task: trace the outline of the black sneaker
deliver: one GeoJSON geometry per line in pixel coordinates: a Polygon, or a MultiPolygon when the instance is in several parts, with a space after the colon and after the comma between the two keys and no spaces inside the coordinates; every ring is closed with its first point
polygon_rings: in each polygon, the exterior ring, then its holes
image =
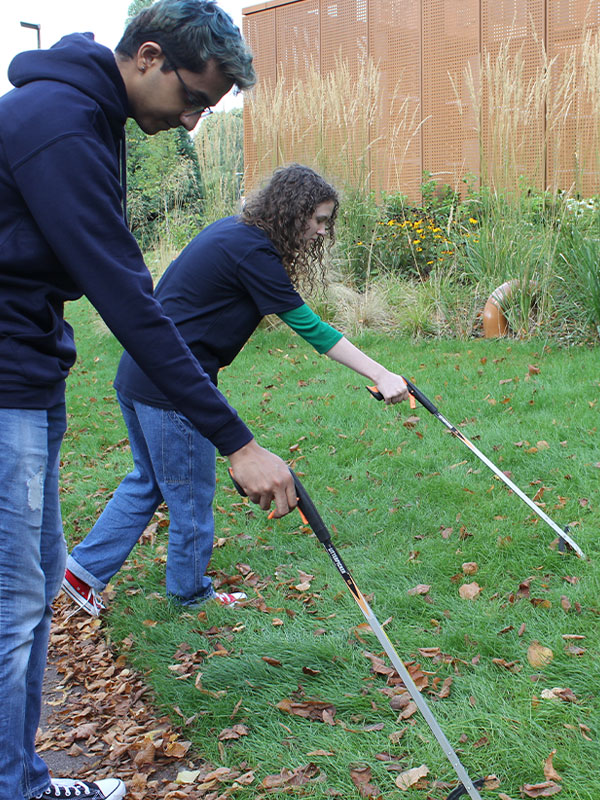
{"type": "Polygon", "coordinates": [[[45,800],[69,798],[87,798],[87,800],[120,800],[125,796],[126,790],[125,784],[121,780],[114,778],[105,779],[92,783],[80,780],[61,778],[52,778],[50,787],[42,794],[37,796],[34,800],[45,800]]]}

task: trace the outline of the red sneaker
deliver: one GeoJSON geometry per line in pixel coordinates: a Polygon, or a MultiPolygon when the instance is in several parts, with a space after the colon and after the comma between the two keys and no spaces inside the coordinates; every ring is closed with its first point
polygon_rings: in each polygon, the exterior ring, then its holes
{"type": "Polygon", "coordinates": [[[221,593],[217,592],[214,598],[220,605],[229,606],[235,606],[238,601],[247,599],[247,595],[242,592],[225,593],[221,593]]]}
{"type": "Polygon", "coordinates": [[[98,617],[101,611],[105,609],[105,605],[100,598],[99,594],[90,586],[75,576],[71,571],[67,569],[62,584],[62,588],[65,593],[78,604],[80,608],[84,610],[93,617],[98,617]]]}

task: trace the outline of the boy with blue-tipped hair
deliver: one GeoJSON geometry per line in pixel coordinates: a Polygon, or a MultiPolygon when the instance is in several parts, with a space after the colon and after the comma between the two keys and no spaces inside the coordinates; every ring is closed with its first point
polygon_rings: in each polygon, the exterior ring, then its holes
{"type": "Polygon", "coordinates": [[[152,295],[152,280],[124,219],[124,122],[131,116],[149,134],[181,125],[190,130],[234,85],[243,90],[255,82],[252,58],[235,24],[212,0],[160,0],[132,20],[114,54],[85,33],[66,36],[52,48],[19,54],[11,63],[8,75],[15,88],[0,98],[0,494],[0,797],[13,799],[85,797],[89,800],[120,800],[125,794],[124,782],[112,777],[94,783],[50,777],[46,765],[35,751],[52,602],[62,583],[66,554],[58,497],[59,450],[66,426],[65,380],[75,359],[74,333],[64,318],[64,303],[85,294],[138,365],[202,434],[230,459],[233,472],[252,500],[266,509],[275,501],[275,516],[283,516],[296,505],[293,483],[285,462],[262,448],[210,380],[152,295]]]}

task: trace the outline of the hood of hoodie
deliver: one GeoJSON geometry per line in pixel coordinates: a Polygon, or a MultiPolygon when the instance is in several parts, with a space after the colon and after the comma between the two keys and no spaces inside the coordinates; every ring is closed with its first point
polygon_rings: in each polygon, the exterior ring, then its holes
{"type": "Polygon", "coordinates": [[[120,130],[126,122],[128,110],[128,100],[125,87],[112,50],[95,42],[93,33],[74,33],[66,36],[48,50],[33,50],[20,53],[11,61],[8,72],[8,78],[15,87],[22,87],[35,81],[52,80],[73,86],[93,99],[102,109],[114,130],[120,130]]]}

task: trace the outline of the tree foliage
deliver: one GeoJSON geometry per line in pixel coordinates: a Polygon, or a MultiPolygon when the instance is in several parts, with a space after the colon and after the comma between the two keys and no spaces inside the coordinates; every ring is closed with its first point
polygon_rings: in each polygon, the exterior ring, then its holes
{"type": "Polygon", "coordinates": [[[145,135],[134,122],[129,121],[127,127],[128,167],[128,203],[130,227],[143,249],[151,248],[161,236],[168,234],[182,240],[176,243],[182,246],[190,237],[188,229],[198,212],[200,195],[198,163],[192,141],[187,131],[182,127],[166,132],[162,132],[150,137],[145,135]],[[182,227],[182,223],[187,217],[189,221],[182,227]]]}

